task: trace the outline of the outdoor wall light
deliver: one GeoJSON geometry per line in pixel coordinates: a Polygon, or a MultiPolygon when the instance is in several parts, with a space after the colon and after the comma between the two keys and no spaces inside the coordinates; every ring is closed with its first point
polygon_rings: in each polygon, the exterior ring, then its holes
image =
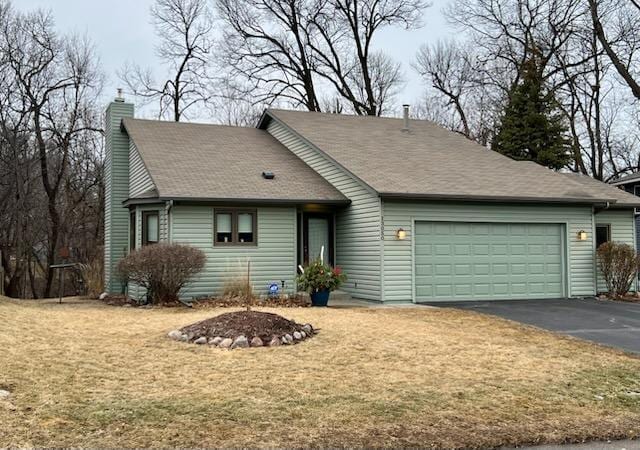
{"type": "Polygon", "coordinates": [[[396,231],[396,236],[398,240],[405,240],[406,238],[406,232],[404,229],[400,228],[396,231]]]}
{"type": "Polygon", "coordinates": [[[578,240],[583,241],[587,240],[587,232],[583,230],[580,230],[577,234],[577,236],[578,240]]]}

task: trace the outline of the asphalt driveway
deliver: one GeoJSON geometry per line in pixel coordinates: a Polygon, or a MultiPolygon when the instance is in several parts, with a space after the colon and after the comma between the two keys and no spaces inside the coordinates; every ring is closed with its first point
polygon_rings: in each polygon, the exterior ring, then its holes
{"type": "Polygon", "coordinates": [[[559,299],[557,300],[529,300],[441,303],[431,303],[431,305],[441,307],[449,307],[475,311],[493,315],[554,331],[640,354],[640,303],[627,303],[607,301],[592,299],[559,299]]]}

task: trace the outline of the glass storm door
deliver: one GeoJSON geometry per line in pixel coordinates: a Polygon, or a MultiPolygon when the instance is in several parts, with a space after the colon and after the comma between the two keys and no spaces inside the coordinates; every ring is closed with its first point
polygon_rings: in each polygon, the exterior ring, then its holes
{"type": "Polygon", "coordinates": [[[328,264],[333,264],[333,219],[331,215],[311,215],[305,214],[304,221],[304,257],[305,263],[315,260],[319,258],[323,247],[324,247],[324,262],[328,264]]]}

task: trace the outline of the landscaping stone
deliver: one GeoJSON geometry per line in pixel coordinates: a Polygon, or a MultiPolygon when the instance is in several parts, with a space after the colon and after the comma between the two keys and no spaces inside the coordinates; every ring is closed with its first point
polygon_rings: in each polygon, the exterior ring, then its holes
{"type": "Polygon", "coordinates": [[[232,346],[233,342],[234,341],[230,338],[225,338],[219,343],[219,347],[222,348],[229,348],[232,346]]]}
{"type": "Polygon", "coordinates": [[[307,323],[302,326],[303,331],[304,330],[307,335],[311,336],[313,333],[313,327],[309,324],[307,323]]]}
{"type": "Polygon", "coordinates": [[[241,336],[236,337],[232,344],[230,348],[232,349],[239,348],[244,348],[249,347],[249,342],[247,338],[245,336],[241,335],[241,336]]]}
{"type": "Polygon", "coordinates": [[[168,336],[169,338],[175,340],[181,340],[182,336],[182,333],[178,330],[174,330],[170,332],[169,331],[168,336]]]}
{"type": "Polygon", "coordinates": [[[104,292],[101,295],[100,293],[99,300],[103,300],[107,298],[108,297],[108,293],[104,292]]]}
{"type": "Polygon", "coordinates": [[[11,395],[11,393],[9,391],[0,389],[0,399],[6,399],[10,397],[11,395]]]}
{"type": "MultiPolygon", "coordinates": [[[[229,349],[297,344],[310,337],[310,333],[302,330],[303,325],[290,320],[276,314],[254,311],[238,311],[218,315],[204,321],[200,321],[168,333],[171,339],[188,342],[199,345],[208,345],[229,349]]],[[[311,326],[306,323],[306,330],[312,330],[311,326]]]]}

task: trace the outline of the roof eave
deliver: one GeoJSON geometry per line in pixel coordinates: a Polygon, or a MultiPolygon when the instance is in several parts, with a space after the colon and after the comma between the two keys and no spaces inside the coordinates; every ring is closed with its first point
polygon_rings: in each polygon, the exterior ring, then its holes
{"type": "Polygon", "coordinates": [[[596,198],[589,199],[583,198],[557,197],[549,197],[545,198],[537,197],[509,196],[482,196],[447,194],[402,193],[388,192],[381,192],[380,197],[384,199],[413,200],[455,201],[486,202],[515,202],[536,203],[587,204],[591,205],[596,204],[608,204],[612,205],[616,203],[616,199],[596,198]]]}
{"type": "Polygon", "coordinates": [[[164,196],[153,198],[129,198],[123,202],[123,206],[127,207],[132,205],[145,204],[162,203],[167,201],[182,202],[204,203],[227,204],[243,204],[266,205],[287,205],[314,204],[343,206],[347,206],[351,204],[351,199],[270,199],[258,198],[229,198],[207,197],[164,196]]]}

